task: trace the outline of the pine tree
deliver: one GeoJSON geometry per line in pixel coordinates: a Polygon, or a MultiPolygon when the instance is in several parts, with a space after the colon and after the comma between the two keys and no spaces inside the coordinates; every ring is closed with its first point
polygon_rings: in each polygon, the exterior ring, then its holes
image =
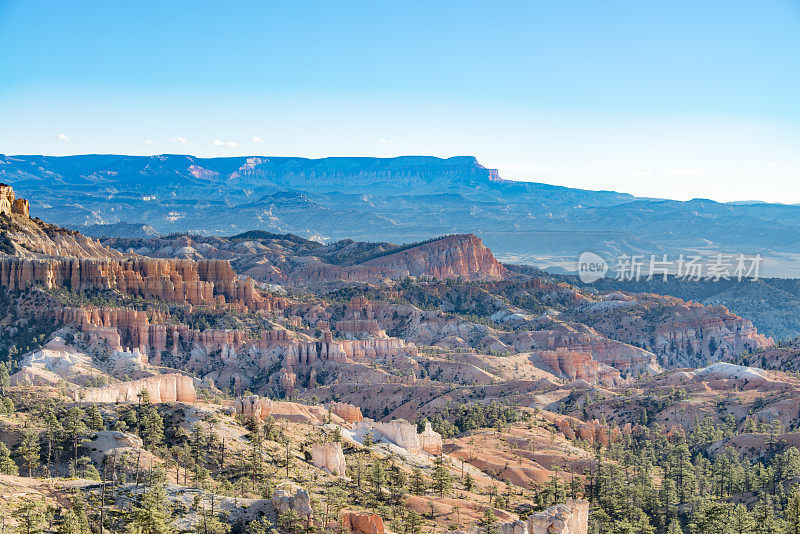
{"type": "Polygon", "coordinates": [[[420,495],[424,494],[426,490],[426,486],[423,474],[419,468],[415,468],[412,473],[410,484],[410,490],[412,494],[416,495],[420,495]]]}
{"type": "Polygon", "coordinates": [[[670,522],[667,530],[667,534],[685,534],[678,520],[673,518],[670,522]]]}
{"type": "Polygon", "coordinates": [[[164,488],[160,485],[156,485],[152,487],[141,496],[134,509],[129,515],[130,520],[127,526],[128,534],[173,534],[173,529],[170,522],[170,514],[166,504],[164,488]]]}
{"type": "Polygon", "coordinates": [[[9,387],[10,383],[10,377],[8,368],[5,362],[0,362],[0,387],[4,388],[9,387]]]}
{"type": "Polygon", "coordinates": [[[73,463],[71,467],[74,474],[77,470],[77,463],[78,459],[77,452],[84,435],[89,431],[83,420],[83,413],[78,407],[72,407],[67,412],[63,420],[63,425],[65,436],[73,448],[73,463]]]}
{"type": "Polygon", "coordinates": [[[30,431],[26,431],[23,435],[22,441],[20,443],[17,450],[23,461],[27,467],[28,476],[32,478],[34,469],[40,465],[40,449],[38,435],[30,431]]]}
{"type": "Polygon", "coordinates": [[[464,479],[464,486],[466,490],[466,491],[470,492],[473,490],[474,486],[474,480],[471,475],[467,473],[464,479]]]}
{"type": "Polygon", "coordinates": [[[97,431],[98,430],[102,430],[104,426],[104,422],[100,411],[96,405],[90,405],[86,410],[87,421],[87,425],[89,429],[97,431]]]}
{"type": "Polygon", "coordinates": [[[800,490],[796,487],[792,489],[792,490],[789,496],[786,508],[786,516],[789,524],[790,532],[793,534],[800,534],[800,490]]]}
{"type": "Polygon", "coordinates": [[[422,522],[422,518],[415,511],[411,510],[406,516],[406,532],[409,534],[419,534],[421,530],[422,522]]]}
{"type": "Polygon", "coordinates": [[[392,502],[396,504],[401,504],[406,483],[406,475],[393,461],[388,471],[387,478],[387,482],[389,489],[392,502]]]}
{"type": "Polygon", "coordinates": [[[481,526],[486,527],[486,534],[496,534],[498,530],[497,522],[497,518],[492,507],[488,505],[484,510],[483,515],[480,521],[481,526]]]}
{"type": "Polygon", "coordinates": [[[379,459],[372,464],[369,475],[369,481],[373,491],[373,496],[376,501],[380,501],[382,496],[382,488],[385,483],[385,474],[382,463],[379,459]]]}
{"type": "Polygon", "coordinates": [[[63,432],[63,428],[60,422],[56,416],[55,411],[49,404],[42,412],[42,418],[45,428],[45,436],[47,448],[46,461],[47,476],[52,476],[51,467],[51,463],[56,446],[55,444],[60,440],[63,432]]]}
{"type": "Polygon", "coordinates": [[[44,512],[45,508],[42,502],[38,500],[25,497],[20,503],[14,511],[14,515],[18,523],[16,531],[19,534],[41,534],[44,529],[45,517],[44,512]]]}
{"type": "Polygon", "coordinates": [[[442,497],[452,489],[452,478],[444,462],[443,456],[439,454],[434,461],[434,469],[433,473],[434,487],[435,491],[442,497]]]}
{"type": "Polygon", "coordinates": [[[16,463],[12,460],[10,456],[10,452],[8,448],[4,443],[0,442],[0,473],[11,475],[18,475],[18,469],[16,463]]]}
{"type": "Polygon", "coordinates": [[[742,504],[737,504],[732,511],[729,524],[730,529],[733,534],[747,534],[751,532],[754,527],[754,523],[751,516],[746,507],[742,504]]]}
{"type": "Polygon", "coordinates": [[[57,530],[58,534],[80,534],[84,531],[80,527],[78,520],[75,514],[72,510],[67,510],[64,514],[62,521],[59,525],[57,530]]]}

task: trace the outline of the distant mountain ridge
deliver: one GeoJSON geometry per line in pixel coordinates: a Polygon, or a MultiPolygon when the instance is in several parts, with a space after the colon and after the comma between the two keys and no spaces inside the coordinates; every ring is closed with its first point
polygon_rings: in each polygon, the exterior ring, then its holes
{"type": "Polygon", "coordinates": [[[106,155],[59,156],[0,156],[0,180],[11,183],[19,193],[33,200],[30,213],[75,229],[95,224],[144,223],[162,234],[182,232],[211,235],[232,235],[256,229],[329,242],[346,238],[368,241],[413,242],[447,234],[475,233],[502,261],[571,268],[580,253],[591,249],[610,260],[621,254],[663,255],[732,253],[763,254],[766,275],[800,277],[800,206],[760,203],[721,203],[700,199],[684,202],[668,200],[638,199],[622,192],[581,190],[538,183],[503,180],[497,171],[482,166],[475,157],[463,156],[443,159],[427,156],[388,158],[343,157],[316,159],[253,156],[249,157],[204,158],[182,155],[136,156],[106,155]]]}

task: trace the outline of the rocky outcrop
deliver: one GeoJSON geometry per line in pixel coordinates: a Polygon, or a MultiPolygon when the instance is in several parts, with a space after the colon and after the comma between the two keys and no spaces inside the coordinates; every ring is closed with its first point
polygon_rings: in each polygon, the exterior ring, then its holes
{"type": "Polygon", "coordinates": [[[13,257],[0,260],[0,286],[13,290],[33,285],[40,285],[48,289],[63,287],[74,289],[115,289],[129,295],[152,299],[197,305],[214,305],[226,302],[240,302],[251,310],[262,309],[270,304],[256,291],[253,280],[239,280],[227,261],[215,260],[205,260],[198,262],[190,260],[157,260],[138,257],[123,259],[67,258],[25,258],[13,257]]]}
{"type": "Polygon", "coordinates": [[[315,425],[323,424],[330,419],[335,423],[341,424],[345,421],[319,405],[307,405],[293,402],[281,401],[273,401],[265,397],[260,397],[256,395],[251,395],[237,398],[231,408],[231,414],[257,418],[263,420],[268,417],[315,425]]]}
{"type": "MultiPolygon", "coordinates": [[[[516,520],[495,524],[497,534],[588,534],[588,521],[589,505],[588,501],[582,500],[567,499],[566,503],[554,505],[540,512],[534,512],[525,520],[516,520]]],[[[476,526],[470,530],[468,534],[486,534],[486,527],[476,526]]]]}
{"type": "Polygon", "coordinates": [[[354,512],[348,512],[346,511],[342,513],[342,523],[344,532],[348,532],[354,534],[384,534],[385,530],[382,518],[379,515],[354,512]]]}
{"type": "Polygon", "coordinates": [[[137,449],[143,447],[143,442],[138,436],[118,431],[99,431],[95,438],[86,444],[87,448],[91,451],[93,460],[101,460],[104,456],[126,449],[137,449]]]}
{"type": "Polygon", "coordinates": [[[245,417],[264,420],[272,411],[272,401],[267,398],[263,398],[256,395],[250,395],[238,398],[234,402],[233,409],[235,414],[245,417]]]}
{"type": "Polygon", "coordinates": [[[334,402],[329,405],[329,407],[332,413],[340,417],[348,423],[357,423],[363,421],[363,416],[360,408],[354,405],[346,403],[334,402]]]}
{"type": "Polygon", "coordinates": [[[430,422],[428,421],[423,432],[418,435],[420,445],[422,450],[432,455],[437,456],[442,454],[443,443],[441,434],[433,430],[430,422]]]}
{"type": "Polygon", "coordinates": [[[311,448],[312,460],[315,466],[322,469],[326,469],[332,474],[343,477],[346,473],[346,463],[341,444],[334,442],[328,443],[313,443],[311,448]]]}
{"type": "Polygon", "coordinates": [[[287,482],[278,485],[271,499],[272,504],[278,514],[284,514],[290,510],[294,511],[302,517],[307,517],[313,513],[310,502],[310,497],[307,491],[299,485],[293,483],[287,482]]]}
{"type": "Polygon", "coordinates": [[[29,217],[29,204],[27,200],[16,197],[12,187],[6,184],[0,184],[0,214],[10,215],[14,214],[23,216],[24,217],[29,217]]]}
{"type": "MultiPolygon", "coordinates": [[[[597,314],[592,317],[592,326],[599,331],[615,339],[646,347],[674,365],[696,366],[711,359],[720,359],[774,346],[773,339],[758,333],[752,322],[730,312],[726,307],[719,305],[706,306],[675,297],[650,294],[626,294],[619,298],[626,298],[627,313],[621,317],[614,314],[597,314]]],[[[604,298],[618,298],[614,293],[604,298]]]]}
{"type": "Polygon", "coordinates": [[[78,401],[87,402],[111,403],[122,402],[138,402],[141,391],[146,391],[151,403],[182,402],[195,402],[197,397],[192,378],[174,373],[154,376],[139,380],[117,384],[99,388],[85,388],[72,392],[73,398],[78,401]]]}
{"type": "Polygon", "coordinates": [[[612,367],[618,371],[625,371],[636,374],[646,371],[652,371],[658,369],[655,354],[635,346],[605,337],[593,329],[584,325],[575,323],[564,323],[553,329],[518,332],[503,338],[504,342],[519,352],[531,351],[547,360],[548,367],[570,379],[583,378],[593,382],[616,381],[616,373],[603,366],[598,366],[592,361],[612,367]]]}
{"type": "Polygon", "coordinates": [[[421,446],[415,425],[403,420],[393,420],[387,423],[364,420],[361,424],[368,432],[377,433],[379,438],[382,438],[410,452],[421,452],[421,446]]]}
{"type": "Polygon", "coordinates": [[[427,276],[441,279],[460,278],[471,280],[497,280],[510,276],[508,270],[496,260],[489,249],[483,245],[481,239],[471,234],[461,234],[439,239],[364,262],[361,266],[395,270],[409,276],[427,276]]]}
{"type": "Polygon", "coordinates": [[[527,520],[528,534],[588,534],[588,521],[589,505],[588,501],[568,499],[566,503],[553,506],[541,512],[536,512],[530,515],[527,520]]]}
{"type": "Polygon", "coordinates": [[[621,383],[620,371],[612,367],[594,360],[591,353],[584,351],[570,349],[566,347],[559,347],[554,350],[539,350],[534,352],[543,362],[549,368],[556,374],[570,380],[584,380],[591,384],[609,386],[615,386],[621,383]]]}
{"type": "Polygon", "coordinates": [[[561,417],[554,420],[555,425],[565,438],[572,440],[581,439],[591,444],[596,442],[604,446],[608,446],[613,442],[619,441],[621,437],[621,432],[618,427],[605,424],[596,419],[585,422],[571,417],[561,417]]]}
{"type": "Polygon", "coordinates": [[[356,434],[371,434],[374,439],[382,439],[392,443],[412,453],[426,452],[435,455],[442,454],[442,440],[441,435],[434,431],[428,422],[422,435],[417,433],[416,425],[401,419],[396,419],[386,423],[373,421],[365,418],[355,429],[356,434]]]}

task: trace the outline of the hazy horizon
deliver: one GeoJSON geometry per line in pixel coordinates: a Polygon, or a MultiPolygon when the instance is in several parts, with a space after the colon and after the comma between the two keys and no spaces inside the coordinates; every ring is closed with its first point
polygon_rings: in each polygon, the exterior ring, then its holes
{"type": "MultiPolygon", "coordinates": [[[[449,156],[439,156],[424,154],[405,154],[394,156],[333,155],[314,157],[291,155],[261,154],[253,153],[230,155],[222,155],[202,156],[194,154],[178,152],[167,152],[159,154],[92,153],[63,154],[59,155],[47,154],[4,154],[0,151],[0,155],[8,157],[31,157],[35,156],[50,157],[110,156],[124,156],[146,157],[169,156],[182,156],[203,159],[226,158],[247,158],[251,157],[266,158],[300,158],[313,160],[317,159],[340,158],[363,158],[390,159],[408,157],[433,157],[443,159],[462,157],[474,157],[481,166],[494,170],[495,168],[484,164],[479,156],[460,154],[449,156]]],[[[514,178],[505,176],[502,169],[497,169],[501,179],[520,182],[537,183],[557,187],[563,187],[593,191],[609,191],[632,195],[638,200],[674,201],[709,200],[721,203],[737,203],[741,204],[754,203],[763,203],[793,206],[800,203],[772,201],[755,198],[728,200],[722,200],[705,197],[679,198],[661,197],[650,195],[638,195],[626,190],[577,187],[541,180],[514,178]]]]}

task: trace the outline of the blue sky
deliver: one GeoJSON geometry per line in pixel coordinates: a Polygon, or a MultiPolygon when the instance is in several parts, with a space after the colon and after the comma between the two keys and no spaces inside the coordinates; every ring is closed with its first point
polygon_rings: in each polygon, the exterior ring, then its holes
{"type": "Polygon", "coordinates": [[[687,1],[377,2],[145,2],[0,0],[0,153],[13,154],[127,153],[132,154],[187,153],[205,156],[253,154],[310,156],[427,154],[441,156],[471,154],[506,177],[595,189],[613,189],[645,196],[800,202],[800,1],[687,1]]]}

